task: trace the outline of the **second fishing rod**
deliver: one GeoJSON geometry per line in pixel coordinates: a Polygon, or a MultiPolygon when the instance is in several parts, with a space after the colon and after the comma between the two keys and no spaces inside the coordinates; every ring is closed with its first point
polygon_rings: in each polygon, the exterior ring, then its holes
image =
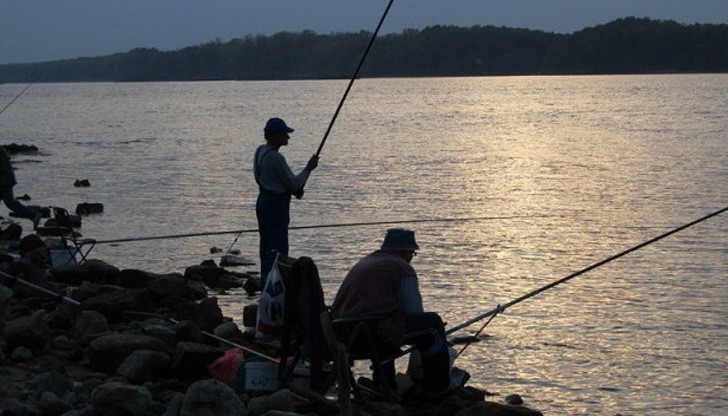
{"type": "MultiPolygon", "coordinates": [[[[728,206],[670,230],[664,233],[602,260],[562,278],[552,282],[517,298],[466,321],[447,330],[445,335],[450,335],[486,318],[491,318],[476,332],[475,338],[496,315],[515,305],[588,272],[645,247],[674,234],[689,228],[704,221],[722,214],[728,211],[728,206]]],[[[458,355],[462,354],[469,343],[459,351],[458,355]]]]}

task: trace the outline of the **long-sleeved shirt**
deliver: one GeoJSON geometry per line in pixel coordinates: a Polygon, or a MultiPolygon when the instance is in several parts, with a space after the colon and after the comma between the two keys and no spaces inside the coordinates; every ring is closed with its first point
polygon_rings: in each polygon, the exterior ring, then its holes
{"type": "Polygon", "coordinates": [[[284,156],[274,148],[266,144],[259,146],[255,153],[254,166],[254,174],[259,185],[268,192],[280,194],[291,194],[303,188],[311,172],[305,169],[297,175],[294,174],[288,165],[284,156]]]}
{"type": "Polygon", "coordinates": [[[332,317],[337,318],[344,318],[379,315],[385,317],[379,326],[377,335],[383,341],[394,346],[399,346],[403,337],[405,316],[424,313],[422,300],[418,285],[418,279],[415,271],[410,264],[396,252],[385,250],[377,250],[357,262],[348,273],[338,291],[332,306],[332,317]]]}

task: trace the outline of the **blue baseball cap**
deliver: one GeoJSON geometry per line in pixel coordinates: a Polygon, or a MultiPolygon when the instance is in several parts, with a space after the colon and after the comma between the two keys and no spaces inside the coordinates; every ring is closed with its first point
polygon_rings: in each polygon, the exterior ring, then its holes
{"type": "Polygon", "coordinates": [[[281,118],[274,117],[269,119],[266,124],[264,130],[265,133],[289,133],[294,132],[294,129],[289,127],[281,118]]]}

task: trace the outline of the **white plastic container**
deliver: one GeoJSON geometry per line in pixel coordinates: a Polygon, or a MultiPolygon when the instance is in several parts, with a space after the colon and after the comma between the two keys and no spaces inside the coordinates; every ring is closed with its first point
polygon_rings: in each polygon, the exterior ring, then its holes
{"type": "Polygon", "coordinates": [[[249,391],[274,391],[280,388],[281,383],[278,378],[278,364],[266,361],[257,361],[252,360],[244,362],[244,390],[249,391]]]}

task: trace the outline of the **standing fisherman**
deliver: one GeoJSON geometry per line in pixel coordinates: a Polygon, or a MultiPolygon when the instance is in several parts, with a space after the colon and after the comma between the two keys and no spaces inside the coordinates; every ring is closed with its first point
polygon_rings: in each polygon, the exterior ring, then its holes
{"type": "Polygon", "coordinates": [[[318,165],[318,155],[313,155],[309,160],[306,166],[298,175],[294,175],[285,158],[279,151],[280,147],[287,145],[290,137],[289,133],[295,131],[280,118],[272,118],[267,121],[264,130],[265,144],[259,146],[255,153],[254,160],[254,171],[255,179],[259,187],[259,194],[256,205],[256,209],[260,238],[261,282],[264,286],[267,275],[271,269],[277,252],[283,255],[288,256],[288,229],[290,218],[289,214],[291,195],[301,198],[303,194],[303,188],[310,174],[318,165]]]}
{"type": "Polygon", "coordinates": [[[9,155],[3,146],[0,146],[0,197],[7,207],[18,216],[32,220],[34,230],[38,228],[39,221],[41,220],[41,213],[20,203],[14,196],[13,188],[17,183],[9,155]]]}

